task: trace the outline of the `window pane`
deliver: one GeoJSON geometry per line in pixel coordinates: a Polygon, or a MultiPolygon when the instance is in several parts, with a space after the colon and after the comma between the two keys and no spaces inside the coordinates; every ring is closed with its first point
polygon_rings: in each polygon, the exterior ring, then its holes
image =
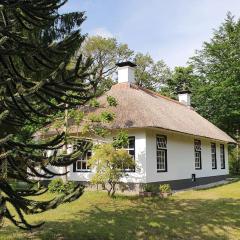
{"type": "Polygon", "coordinates": [[[81,161],[78,160],[76,163],[76,168],[79,169],[77,170],[82,169],[81,166],[81,161]]]}
{"type": "Polygon", "coordinates": [[[134,149],[135,147],[135,138],[131,137],[129,137],[129,142],[128,147],[134,149]]]}
{"type": "Polygon", "coordinates": [[[212,168],[215,169],[217,168],[216,157],[216,144],[215,143],[211,143],[211,152],[212,164],[212,168]]]}
{"type": "Polygon", "coordinates": [[[220,153],[221,167],[223,170],[225,167],[225,159],[224,146],[222,143],[220,146],[220,153]]]}
{"type": "Polygon", "coordinates": [[[86,165],[86,161],[82,161],[82,168],[83,170],[87,169],[86,165]]]}
{"type": "MultiPolygon", "coordinates": [[[[124,149],[129,152],[127,153],[132,156],[134,160],[135,158],[135,137],[129,137],[128,140],[128,144],[124,149]]],[[[130,169],[130,165],[129,167],[123,168],[123,171],[127,171],[131,172],[130,171],[134,172],[135,171],[135,167],[131,167],[130,169]]]]}
{"type": "Polygon", "coordinates": [[[166,149],[167,147],[167,140],[165,136],[157,136],[157,149],[163,149],[161,148],[166,149]]]}
{"type": "Polygon", "coordinates": [[[196,140],[195,139],[194,144],[195,151],[201,151],[201,141],[200,140],[196,140]]]}
{"type": "Polygon", "coordinates": [[[201,167],[201,153],[197,151],[195,153],[195,167],[196,169],[200,169],[201,167]]]}
{"type": "Polygon", "coordinates": [[[86,155],[86,160],[90,159],[92,155],[92,152],[90,151],[88,151],[86,155]]]}
{"type": "Polygon", "coordinates": [[[129,155],[131,155],[134,159],[135,155],[135,151],[133,150],[129,150],[129,155]]]}
{"type": "Polygon", "coordinates": [[[157,153],[157,170],[166,170],[166,150],[158,150],[157,153]]]}
{"type": "Polygon", "coordinates": [[[89,170],[90,168],[87,163],[87,161],[91,158],[92,154],[92,151],[90,150],[86,152],[84,157],[78,160],[77,159],[76,165],[76,169],[80,171],[82,170],[83,171],[89,170]]]}

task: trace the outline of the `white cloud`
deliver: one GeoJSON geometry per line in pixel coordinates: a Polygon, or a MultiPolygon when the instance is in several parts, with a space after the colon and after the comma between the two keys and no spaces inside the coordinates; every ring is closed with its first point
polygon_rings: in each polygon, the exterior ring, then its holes
{"type": "Polygon", "coordinates": [[[95,35],[100,36],[106,38],[110,38],[114,37],[112,33],[110,31],[103,27],[99,27],[101,28],[96,28],[91,31],[90,30],[90,35],[92,36],[94,35],[97,36],[95,35]]]}

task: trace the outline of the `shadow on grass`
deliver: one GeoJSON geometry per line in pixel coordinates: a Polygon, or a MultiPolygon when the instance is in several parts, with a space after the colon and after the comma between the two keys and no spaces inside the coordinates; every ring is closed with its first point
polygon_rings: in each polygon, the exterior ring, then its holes
{"type": "MultiPolygon", "coordinates": [[[[20,236],[12,239],[23,239],[23,235],[27,239],[44,239],[48,240],[55,239],[61,240],[94,239],[154,239],[210,239],[208,240],[230,239],[228,234],[234,234],[233,231],[239,231],[240,225],[240,200],[227,199],[215,200],[180,200],[170,199],[160,200],[157,198],[150,198],[140,199],[134,196],[125,196],[131,203],[132,207],[128,206],[121,206],[123,196],[118,196],[117,199],[111,200],[107,206],[99,204],[93,204],[90,211],[81,210],[76,211],[72,219],[66,220],[52,221],[46,219],[46,224],[41,228],[30,233],[24,233],[20,236]]],[[[1,233],[7,236],[8,233],[20,231],[11,226],[1,229],[1,233]]]]}

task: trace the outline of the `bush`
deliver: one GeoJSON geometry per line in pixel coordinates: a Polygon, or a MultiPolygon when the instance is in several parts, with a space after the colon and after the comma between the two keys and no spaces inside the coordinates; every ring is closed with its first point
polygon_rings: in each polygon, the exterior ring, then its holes
{"type": "Polygon", "coordinates": [[[12,188],[16,191],[20,191],[29,190],[33,187],[33,184],[30,184],[26,182],[20,181],[18,181],[10,180],[9,183],[12,188]]]}
{"type": "Polygon", "coordinates": [[[51,193],[57,193],[55,192],[59,193],[63,192],[63,187],[62,189],[63,184],[63,180],[59,178],[56,178],[54,179],[49,183],[48,188],[51,193]]]}
{"type": "Polygon", "coordinates": [[[155,184],[145,184],[143,187],[144,192],[154,192],[154,193],[158,192],[158,186],[155,184]]]}
{"type": "Polygon", "coordinates": [[[60,178],[56,178],[52,180],[48,186],[49,191],[52,193],[62,193],[67,194],[71,192],[76,186],[77,184],[73,181],[68,181],[64,183],[62,179],[60,178]]]}
{"type": "Polygon", "coordinates": [[[159,186],[159,191],[162,193],[170,193],[171,192],[171,188],[169,184],[163,184],[159,186]]]}
{"type": "Polygon", "coordinates": [[[229,150],[229,170],[231,175],[240,175],[240,147],[239,149],[235,148],[229,150]]]}

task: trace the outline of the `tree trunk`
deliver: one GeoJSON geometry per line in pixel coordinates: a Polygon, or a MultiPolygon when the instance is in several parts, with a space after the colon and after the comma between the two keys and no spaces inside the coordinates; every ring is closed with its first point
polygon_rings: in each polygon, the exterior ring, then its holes
{"type": "Polygon", "coordinates": [[[109,183],[110,187],[108,190],[106,187],[106,189],[108,192],[108,196],[111,196],[112,195],[111,191],[112,193],[113,186],[111,181],[107,182],[109,183]]]}
{"type": "Polygon", "coordinates": [[[116,188],[115,190],[116,186],[116,183],[113,183],[112,186],[112,190],[111,197],[114,197],[115,196],[116,188]]]}
{"type": "MultiPolygon", "coordinates": [[[[67,153],[68,144],[67,142],[67,138],[68,122],[68,109],[65,109],[64,116],[64,131],[66,135],[65,137],[64,144],[63,148],[66,153],[67,153]]],[[[64,178],[63,176],[63,181],[66,182],[68,181],[68,177],[67,175],[69,174],[65,174],[64,178]]],[[[68,170],[67,166],[65,166],[64,168],[65,170],[63,171],[67,172],[68,170]]],[[[68,107],[68,104],[66,104],[66,107],[68,107]]]]}
{"type": "Polygon", "coordinates": [[[3,216],[5,211],[6,205],[4,201],[3,200],[1,193],[0,194],[0,225],[3,225],[3,218],[4,220],[3,216]]]}

